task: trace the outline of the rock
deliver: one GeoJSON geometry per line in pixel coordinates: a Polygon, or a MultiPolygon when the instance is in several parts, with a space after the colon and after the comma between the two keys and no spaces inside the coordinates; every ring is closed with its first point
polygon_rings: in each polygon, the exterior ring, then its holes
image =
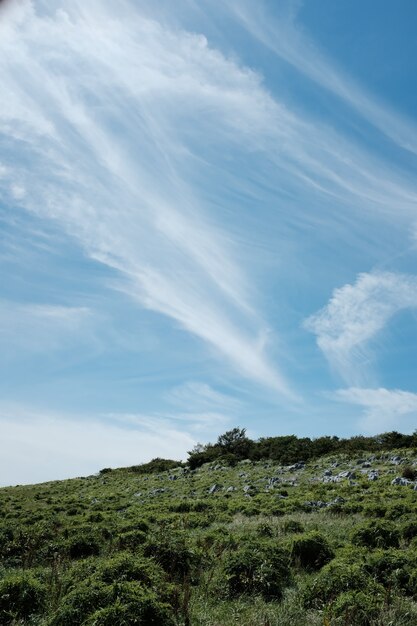
{"type": "Polygon", "coordinates": [[[300,470],[305,468],[305,463],[303,462],[298,462],[294,464],[287,467],[287,468],[289,471],[300,470]]]}
{"type": "Polygon", "coordinates": [[[391,463],[394,464],[398,465],[399,464],[402,462],[402,458],[399,456],[392,456],[390,459],[391,463]]]}
{"type": "Polygon", "coordinates": [[[330,469],[328,469],[324,471],[323,475],[326,476],[332,476],[333,474],[332,470],[330,469]]]}
{"type": "Polygon", "coordinates": [[[273,485],[280,482],[280,479],[276,477],[266,477],[265,480],[267,480],[268,485],[273,485]]]}
{"type": "Polygon", "coordinates": [[[328,506],[328,504],[322,501],[307,501],[303,503],[305,506],[309,506],[313,508],[323,508],[327,506],[328,506]]]}
{"type": "Polygon", "coordinates": [[[175,475],[169,475],[168,479],[172,481],[175,480],[177,480],[178,477],[175,475]]]}
{"type": "Polygon", "coordinates": [[[214,484],[209,488],[208,493],[211,494],[212,494],[218,491],[221,487],[221,486],[217,484],[214,484]]]}
{"type": "Polygon", "coordinates": [[[226,490],[226,492],[230,493],[235,491],[237,489],[233,486],[229,486],[226,490]]]}
{"type": "Polygon", "coordinates": [[[347,471],[340,472],[337,477],[351,479],[355,479],[356,477],[356,475],[354,471],[347,470],[347,471]]]}
{"type": "Polygon", "coordinates": [[[343,478],[339,476],[325,476],[322,481],[324,483],[338,483],[342,482],[343,478]]]}
{"type": "Polygon", "coordinates": [[[401,477],[398,476],[391,481],[391,485],[394,485],[405,486],[409,485],[413,482],[405,478],[401,477]]]}

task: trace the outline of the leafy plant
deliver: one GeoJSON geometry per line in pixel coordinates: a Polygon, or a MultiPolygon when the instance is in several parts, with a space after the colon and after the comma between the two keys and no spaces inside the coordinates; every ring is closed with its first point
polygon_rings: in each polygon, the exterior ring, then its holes
{"type": "Polygon", "coordinates": [[[334,553],[323,535],[314,531],[297,537],[293,539],[291,550],[292,561],[304,569],[311,571],[319,570],[334,557],[334,553]]]}

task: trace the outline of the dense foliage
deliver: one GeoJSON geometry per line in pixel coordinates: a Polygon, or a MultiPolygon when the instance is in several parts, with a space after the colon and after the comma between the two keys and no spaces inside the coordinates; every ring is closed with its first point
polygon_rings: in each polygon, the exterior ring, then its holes
{"type": "MultiPolygon", "coordinates": [[[[346,439],[333,436],[325,436],[313,439],[307,437],[299,438],[295,435],[261,438],[255,442],[246,436],[246,431],[237,427],[220,436],[215,444],[198,445],[189,453],[188,464],[191,468],[196,468],[207,462],[212,462],[217,460],[231,464],[247,458],[256,461],[265,459],[274,461],[281,464],[289,464],[314,459],[330,453],[340,453],[353,454],[361,451],[376,452],[387,450],[417,447],[417,432],[411,435],[406,435],[394,431],[375,436],[356,436],[346,439]]],[[[411,468],[407,468],[408,472],[416,472],[411,468]]]]}

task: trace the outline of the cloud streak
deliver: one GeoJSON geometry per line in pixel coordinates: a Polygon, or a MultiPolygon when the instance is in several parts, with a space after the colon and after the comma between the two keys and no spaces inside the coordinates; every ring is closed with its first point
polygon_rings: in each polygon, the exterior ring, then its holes
{"type": "Polygon", "coordinates": [[[60,348],[71,341],[87,328],[91,320],[91,311],[85,307],[75,307],[28,303],[23,303],[1,300],[0,305],[0,344],[2,348],[3,356],[8,355],[16,356],[18,349],[27,352],[45,352],[60,348]]]}
{"type": "MultiPolygon", "coordinates": [[[[226,166],[236,150],[273,169],[273,191],[299,192],[339,203],[340,217],[331,207],[308,215],[302,202],[290,214],[279,213],[280,227],[310,224],[326,229],[329,223],[354,224],[359,211],[407,223],[415,211],[417,196],[415,181],[406,174],[394,174],[387,165],[327,127],[296,114],[264,87],[261,76],[209,45],[205,36],[182,30],[168,19],[158,21],[148,3],[121,2],[116,6],[108,1],[34,3],[24,0],[10,6],[1,23],[0,75],[4,94],[0,103],[0,141],[9,160],[0,177],[0,188],[6,201],[56,222],[81,245],[88,256],[119,272],[119,286],[139,305],[160,314],[200,340],[236,372],[293,400],[294,395],[281,367],[272,363],[261,338],[269,335],[247,267],[236,260],[243,256],[235,239],[210,212],[210,196],[215,178],[208,172],[226,166]]],[[[290,27],[287,36],[297,51],[298,34],[290,27]]],[[[219,213],[233,210],[237,222],[240,208],[221,204],[219,213]]]]}
{"type": "Polygon", "coordinates": [[[335,66],[296,23],[298,2],[282,3],[278,19],[272,19],[262,2],[254,3],[247,0],[229,0],[228,6],[249,32],[277,55],[310,79],[351,106],[356,112],[402,148],[417,155],[417,127],[413,121],[400,116],[393,111],[340,69],[335,66]]]}
{"type": "Polygon", "coordinates": [[[14,50],[12,62],[4,54],[0,66],[5,92],[0,111],[0,129],[22,159],[18,166],[10,167],[1,181],[4,193],[39,216],[56,220],[79,242],[91,257],[119,271],[128,292],[140,305],[174,319],[181,327],[203,340],[243,375],[285,394],[291,394],[285,378],[269,361],[258,342],[258,335],[263,333],[263,322],[250,303],[250,290],[242,270],[234,260],[234,243],[205,217],[203,206],[184,172],[195,158],[182,137],[192,109],[227,127],[239,102],[244,124],[252,123],[260,114],[257,99],[250,94],[258,79],[208,48],[204,37],[171,31],[144,17],[127,2],[115,12],[110,3],[68,3],[60,8],[43,6],[45,13],[26,0],[9,9],[8,18],[2,24],[2,41],[6,52],[14,50]]]}

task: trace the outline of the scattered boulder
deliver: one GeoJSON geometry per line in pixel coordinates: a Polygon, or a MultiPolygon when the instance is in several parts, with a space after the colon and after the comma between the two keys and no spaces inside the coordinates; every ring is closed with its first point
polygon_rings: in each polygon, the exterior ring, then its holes
{"type": "Polygon", "coordinates": [[[407,486],[411,484],[413,482],[405,478],[398,476],[395,478],[391,481],[391,485],[407,486]]]}

